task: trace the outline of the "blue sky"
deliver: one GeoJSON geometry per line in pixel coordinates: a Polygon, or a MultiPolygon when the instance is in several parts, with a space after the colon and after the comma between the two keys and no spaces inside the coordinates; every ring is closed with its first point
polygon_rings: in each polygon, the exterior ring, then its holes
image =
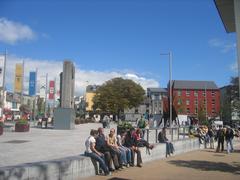
{"type": "MultiPolygon", "coordinates": [[[[29,71],[35,64],[39,72],[51,71],[54,67],[49,67],[48,62],[61,66],[60,62],[67,58],[73,60],[82,77],[81,81],[88,81],[96,84],[109,78],[118,74],[127,75],[141,81],[147,81],[144,86],[155,86],[166,87],[169,78],[168,73],[168,57],[159,54],[171,51],[173,55],[173,79],[180,80],[213,80],[220,87],[228,84],[231,76],[236,76],[236,34],[227,34],[219,16],[213,0],[203,0],[199,1],[189,0],[87,0],[61,0],[57,1],[51,0],[0,0],[0,27],[6,26],[8,27],[0,29],[0,51],[7,49],[10,57],[8,62],[9,74],[16,61],[27,60],[26,67],[29,71]],[[45,64],[38,65],[36,64],[46,62],[45,64]]],[[[82,82],[77,88],[86,85],[82,82]]],[[[9,78],[9,87],[13,84],[9,78]]]]}

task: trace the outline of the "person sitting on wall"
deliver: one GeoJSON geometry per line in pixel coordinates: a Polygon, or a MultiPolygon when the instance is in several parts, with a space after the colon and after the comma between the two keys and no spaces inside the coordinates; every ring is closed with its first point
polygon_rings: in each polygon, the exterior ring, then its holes
{"type": "Polygon", "coordinates": [[[168,155],[173,154],[174,150],[175,151],[172,143],[167,139],[166,134],[166,127],[165,127],[161,130],[163,131],[160,131],[158,135],[158,139],[159,143],[166,143],[166,158],[167,156],[168,155]]]}
{"type": "Polygon", "coordinates": [[[141,152],[139,148],[137,147],[137,143],[135,139],[135,138],[132,137],[132,133],[134,130],[134,128],[130,129],[132,130],[127,130],[126,137],[125,135],[125,140],[123,145],[126,147],[130,148],[132,153],[131,156],[132,160],[131,158],[131,162],[130,166],[134,166],[135,152],[137,155],[137,165],[138,167],[142,167],[142,163],[141,152]]]}
{"type": "Polygon", "coordinates": [[[95,137],[96,139],[98,132],[99,131],[91,129],[93,130],[90,131],[90,136],[86,139],[85,144],[86,149],[85,152],[85,156],[87,156],[93,159],[98,162],[99,162],[99,167],[100,165],[101,170],[103,170],[105,175],[110,175],[109,169],[108,168],[105,162],[104,155],[104,154],[96,150],[95,146],[96,142],[96,141],[95,137]]]}
{"type": "Polygon", "coordinates": [[[111,162],[113,162],[115,169],[118,170],[119,168],[119,164],[117,155],[112,153],[110,149],[107,145],[106,139],[104,133],[104,129],[102,128],[98,128],[98,136],[96,138],[96,149],[100,152],[104,154],[106,163],[110,171],[114,171],[114,168],[113,170],[111,162]]]}
{"type": "Polygon", "coordinates": [[[154,145],[152,144],[150,145],[147,141],[142,138],[141,137],[141,129],[138,128],[134,131],[133,132],[132,137],[134,138],[136,142],[138,147],[145,147],[149,149],[153,149],[154,147],[154,145]]]}

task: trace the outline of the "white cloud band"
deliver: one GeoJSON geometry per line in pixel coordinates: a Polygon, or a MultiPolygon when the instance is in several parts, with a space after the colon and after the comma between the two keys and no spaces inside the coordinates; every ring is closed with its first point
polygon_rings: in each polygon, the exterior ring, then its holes
{"type": "Polygon", "coordinates": [[[11,21],[5,18],[0,18],[0,41],[5,43],[13,45],[14,44],[20,41],[27,40],[31,40],[35,38],[36,36],[35,34],[29,26],[21,24],[21,23],[11,21]]]}
{"type": "MultiPolygon", "coordinates": [[[[37,73],[38,85],[38,89],[41,83],[45,83],[45,77],[48,72],[48,80],[57,80],[57,86],[59,86],[59,75],[63,68],[63,61],[36,60],[28,58],[19,58],[10,54],[7,59],[6,83],[8,88],[13,89],[14,80],[15,66],[16,63],[20,63],[24,61],[25,67],[24,89],[27,93],[28,88],[29,72],[38,69],[37,73]]],[[[75,95],[79,95],[84,93],[87,85],[93,84],[100,85],[106,81],[116,77],[121,77],[126,79],[130,79],[141,85],[145,89],[148,87],[159,87],[159,83],[156,80],[143,77],[141,77],[133,73],[117,72],[112,71],[112,72],[103,71],[87,70],[80,69],[77,65],[75,65],[76,69],[75,80],[75,95]]]]}

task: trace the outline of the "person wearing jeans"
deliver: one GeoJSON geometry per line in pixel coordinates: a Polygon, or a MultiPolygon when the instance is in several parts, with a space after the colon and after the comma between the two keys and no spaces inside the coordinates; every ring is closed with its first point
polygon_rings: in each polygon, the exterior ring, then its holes
{"type": "Polygon", "coordinates": [[[93,130],[90,131],[90,135],[85,142],[85,146],[86,148],[85,152],[85,156],[87,156],[93,159],[98,162],[99,162],[99,165],[102,170],[103,170],[105,175],[109,175],[110,173],[108,168],[106,164],[105,163],[104,154],[103,154],[95,149],[95,145],[96,141],[95,139],[98,133],[98,132],[99,131],[91,129],[93,130]]]}
{"type": "Polygon", "coordinates": [[[234,137],[234,133],[232,129],[228,126],[227,127],[227,128],[225,136],[227,147],[227,153],[233,152],[234,148],[233,150],[233,146],[232,141],[234,137]]]}

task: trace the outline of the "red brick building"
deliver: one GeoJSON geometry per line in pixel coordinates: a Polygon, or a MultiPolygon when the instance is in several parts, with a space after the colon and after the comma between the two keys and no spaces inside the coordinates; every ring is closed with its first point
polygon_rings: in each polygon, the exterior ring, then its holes
{"type": "Polygon", "coordinates": [[[174,80],[172,84],[173,98],[173,104],[178,114],[188,115],[192,116],[197,117],[201,116],[206,117],[206,113],[208,118],[218,117],[219,116],[220,108],[220,91],[219,89],[213,81],[186,81],[174,80]]]}

